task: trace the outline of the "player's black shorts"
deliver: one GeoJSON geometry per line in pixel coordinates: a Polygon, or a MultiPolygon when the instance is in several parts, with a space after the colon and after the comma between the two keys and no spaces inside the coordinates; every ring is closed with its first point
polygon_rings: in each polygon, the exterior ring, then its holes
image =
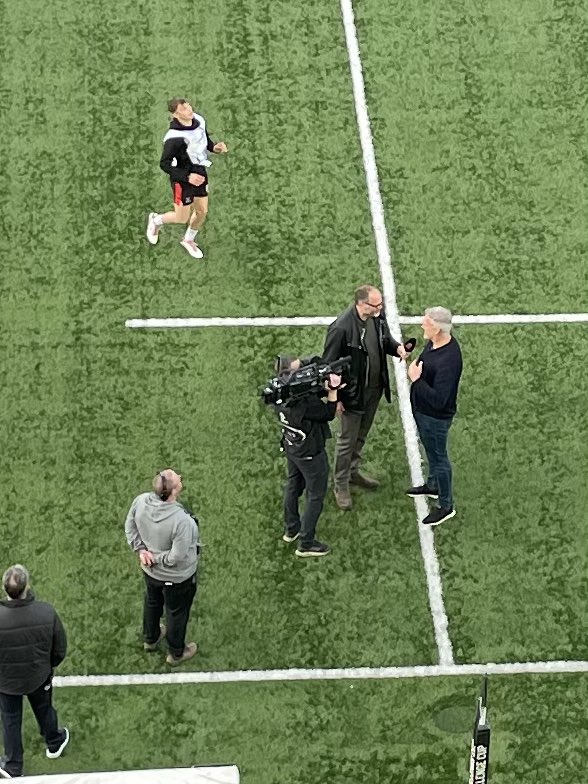
{"type": "Polygon", "coordinates": [[[190,205],[195,197],[208,197],[208,178],[206,168],[199,166],[194,173],[199,174],[205,177],[205,182],[198,186],[195,186],[188,183],[182,183],[172,182],[173,200],[175,205],[190,205]]]}

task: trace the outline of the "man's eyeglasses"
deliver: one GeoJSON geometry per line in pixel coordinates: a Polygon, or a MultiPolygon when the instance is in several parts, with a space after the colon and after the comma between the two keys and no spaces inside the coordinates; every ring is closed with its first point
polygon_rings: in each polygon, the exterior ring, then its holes
{"type": "Polygon", "coordinates": [[[376,304],[368,302],[365,303],[367,304],[371,307],[378,309],[383,307],[383,301],[379,302],[381,303],[376,303],[376,304]]]}

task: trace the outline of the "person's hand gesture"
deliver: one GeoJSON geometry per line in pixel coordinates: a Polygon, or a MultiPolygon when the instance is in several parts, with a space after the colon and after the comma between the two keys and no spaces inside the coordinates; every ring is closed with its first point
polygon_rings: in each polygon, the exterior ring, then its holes
{"type": "Polygon", "coordinates": [[[139,551],[139,557],[141,565],[149,567],[153,566],[155,562],[154,555],[150,551],[146,550],[139,551]]]}
{"type": "Polygon", "coordinates": [[[191,173],[188,178],[188,182],[192,185],[196,187],[202,185],[205,181],[205,177],[197,173],[191,173]]]}
{"type": "Polygon", "coordinates": [[[213,150],[214,153],[227,153],[228,151],[226,144],[223,142],[219,142],[214,145],[213,150]]]}
{"type": "Polygon", "coordinates": [[[408,375],[411,381],[414,382],[418,380],[421,377],[423,368],[422,365],[422,361],[415,360],[409,365],[408,370],[408,375]]]}

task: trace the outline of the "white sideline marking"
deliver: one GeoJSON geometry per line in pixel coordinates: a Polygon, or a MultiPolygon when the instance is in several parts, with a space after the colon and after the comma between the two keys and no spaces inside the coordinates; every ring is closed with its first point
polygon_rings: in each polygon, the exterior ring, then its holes
{"type": "Polygon", "coordinates": [[[205,684],[212,683],[331,680],[400,679],[493,674],[498,675],[588,673],[588,661],[540,661],[531,662],[414,666],[374,668],[370,667],[319,669],[292,669],[190,672],[155,674],[56,676],[53,680],[53,686],[60,687],[158,685],[197,683],[205,684]]]}
{"type": "MultiPolygon", "coordinates": [[[[214,327],[278,327],[307,326],[327,326],[335,320],[335,316],[305,317],[204,317],[127,319],[124,326],[133,329],[197,328],[214,327]]],[[[481,325],[504,324],[573,323],[588,323],[588,313],[553,313],[551,314],[505,314],[453,315],[453,322],[457,325],[477,324],[481,325]]],[[[401,325],[420,325],[423,316],[406,316],[400,315],[397,322],[401,325]]]]}
{"type": "MultiPolygon", "coordinates": [[[[397,340],[402,340],[396,297],[396,289],[392,268],[391,257],[380,190],[372,136],[366,102],[361,60],[351,0],[340,0],[351,72],[355,105],[377,253],[381,276],[386,316],[392,333],[397,340]]],[[[423,527],[419,522],[418,527],[421,549],[425,567],[430,607],[433,619],[434,631],[441,665],[453,665],[453,653],[448,631],[448,622],[444,604],[438,559],[435,551],[432,528],[423,527]]],[[[424,483],[415,425],[411,411],[408,381],[404,363],[393,360],[404,437],[412,484],[417,486],[424,483]]],[[[429,513],[424,497],[414,498],[419,521],[429,513]]]]}
{"type": "Polygon", "coordinates": [[[129,319],[125,321],[125,327],[137,329],[144,328],[193,328],[216,327],[258,327],[301,326],[328,326],[336,317],[318,317],[248,317],[226,318],[221,317],[199,318],[163,318],[129,319]]]}

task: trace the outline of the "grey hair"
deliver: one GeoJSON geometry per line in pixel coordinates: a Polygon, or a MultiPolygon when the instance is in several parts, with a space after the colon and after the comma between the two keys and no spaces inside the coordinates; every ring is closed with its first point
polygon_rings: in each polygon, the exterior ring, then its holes
{"type": "Polygon", "coordinates": [[[26,591],[29,581],[29,574],[26,568],[20,564],[15,564],[7,569],[4,573],[2,579],[2,585],[4,590],[10,599],[16,599],[21,598],[26,591]]]}
{"type": "Polygon", "coordinates": [[[452,314],[448,309],[441,306],[434,306],[425,310],[425,315],[429,317],[434,324],[443,332],[450,335],[452,328],[452,314]]]}

